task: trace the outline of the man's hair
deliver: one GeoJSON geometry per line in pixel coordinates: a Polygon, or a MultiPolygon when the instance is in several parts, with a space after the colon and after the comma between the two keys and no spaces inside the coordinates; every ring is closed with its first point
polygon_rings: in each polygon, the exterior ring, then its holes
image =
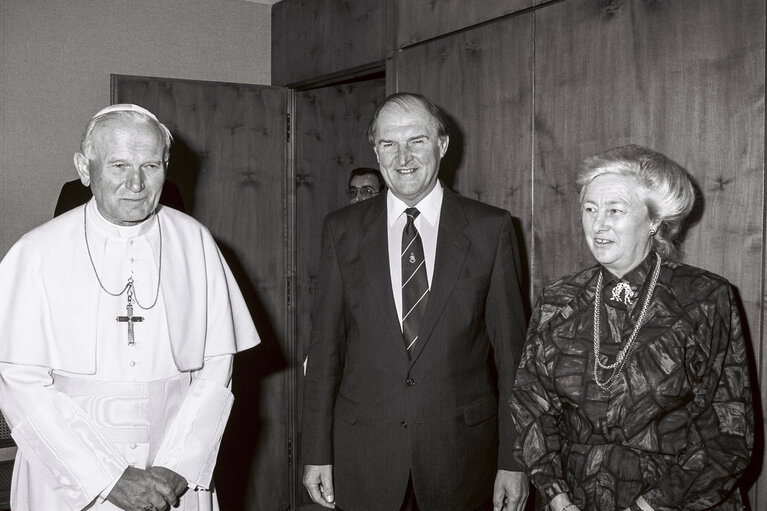
{"type": "Polygon", "coordinates": [[[367,167],[360,167],[352,170],[350,174],[349,181],[349,186],[351,186],[351,182],[354,177],[369,175],[375,176],[379,184],[378,192],[383,190],[385,186],[385,182],[381,173],[378,169],[367,167]]]}
{"type": "Polygon", "coordinates": [[[389,96],[376,109],[366,131],[366,135],[368,140],[371,145],[375,146],[376,126],[377,120],[382,110],[392,104],[396,105],[403,110],[408,111],[419,106],[425,109],[429,114],[437,131],[438,136],[442,138],[449,135],[449,124],[447,116],[439,107],[420,94],[404,92],[399,92],[389,96]]]}
{"type": "Polygon", "coordinates": [[[80,146],[80,152],[89,160],[95,158],[94,147],[94,142],[95,136],[103,126],[105,124],[112,120],[128,120],[138,125],[149,126],[153,127],[161,137],[163,145],[163,159],[166,165],[169,159],[170,147],[173,139],[171,134],[167,127],[152,116],[146,114],[139,111],[131,110],[117,110],[94,116],[87,125],[82,136],[80,146]]]}

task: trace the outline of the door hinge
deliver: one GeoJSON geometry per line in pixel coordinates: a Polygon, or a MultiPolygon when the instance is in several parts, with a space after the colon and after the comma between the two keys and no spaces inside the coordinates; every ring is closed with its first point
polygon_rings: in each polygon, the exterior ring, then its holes
{"type": "Polygon", "coordinates": [[[289,113],[287,114],[286,115],[286,136],[287,142],[290,142],[291,130],[291,114],[289,113]]]}
{"type": "Polygon", "coordinates": [[[288,455],[288,465],[293,465],[293,461],[292,440],[288,440],[288,451],[287,449],[288,455]]]}
{"type": "Polygon", "coordinates": [[[287,305],[289,308],[292,304],[292,276],[287,276],[286,279],[286,297],[287,305]]]}

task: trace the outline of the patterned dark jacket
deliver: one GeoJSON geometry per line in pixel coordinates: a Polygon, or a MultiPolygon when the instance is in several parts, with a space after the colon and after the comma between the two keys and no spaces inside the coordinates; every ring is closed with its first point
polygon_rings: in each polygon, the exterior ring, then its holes
{"type": "MultiPolygon", "coordinates": [[[[583,510],[622,510],[630,507],[640,495],[656,510],[741,509],[741,498],[735,484],[749,462],[753,443],[753,413],[746,347],[732,288],[724,278],[691,266],[664,260],[643,325],[612,388],[604,390],[595,383],[594,302],[599,271],[603,272],[604,283],[600,319],[600,357],[603,365],[613,364],[622,345],[630,338],[649,288],[657,257],[652,254],[621,280],[599,265],[559,280],[545,288],[534,311],[510,404],[518,434],[514,454],[525,467],[545,504],[561,492],[568,492],[571,500],[583,510]],[[627,283],[636,297],[626,303],[627,283]]],[[[612,372],[599,370],[599,381],[604,381],[612,372]]]]}

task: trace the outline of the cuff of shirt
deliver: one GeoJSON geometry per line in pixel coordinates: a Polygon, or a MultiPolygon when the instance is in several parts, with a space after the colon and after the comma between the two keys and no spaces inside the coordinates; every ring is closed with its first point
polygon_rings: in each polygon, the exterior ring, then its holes
{"type": "Polygon", "coordinates": [[[110,483],[110,485],[105,488],[99,495],[99,502],[101,503],[105,502],[107,498],[111,492],[114,488],[114,487],[122,476],[122,474],[121,474],[117,478],[110,483]]]}
{"type": "Polygon", "coordinates": [[[640,495],[637,499],[636,502],[636,507],[637,505],[636,511],[655,511],[651,505],[640,495]]]}
{"type": "Polygon", "coordinates": [[[632,503],[629,509],[631,511],[654,511],[654,508],[642,497],[644,496],[639,496],[636,501],[632,503]]]}

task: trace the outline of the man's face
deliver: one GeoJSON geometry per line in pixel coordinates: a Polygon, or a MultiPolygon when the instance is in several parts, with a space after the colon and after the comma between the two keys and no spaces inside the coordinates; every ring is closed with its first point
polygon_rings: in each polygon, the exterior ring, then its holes
{"type": "Polygon", "coordinates": [[[350,198],[350,203],[354,203],[374,197],[380,192],[380,187],[378,178],[374,175],[370,174],[356,175],[350,181],[349,189],[347,190],[347,194],[350,198]],[[356,192],[354,196],[351,196],[351,192],[356,192]]]}
{"type": "Polygon", "coordinates": [[[144,220],[154,211],[157,206],[165,178],[165,167],[161,134],[153,126],[137,124],[128,120],[112,119],[103,124],[94,135],[93,154],[90,160],[80,153],[75,155],[75,163],[84,185],[89,185],[95,198],[99,211],[108,221],[118,225],[134,225],[144,220]]]}
{"type": "Polygon", "coordinates": [[[394,195],[411,207],[415,205],[433,189],[437,182],[440,161],[447,149],[449,140],[447,136],[439,138],[434,120],[426,109],[419,104],[412,105],[406,110],[396,104],[389,104],[380,111],[376,122],[374,148],[384,180],[394,195]]]}

